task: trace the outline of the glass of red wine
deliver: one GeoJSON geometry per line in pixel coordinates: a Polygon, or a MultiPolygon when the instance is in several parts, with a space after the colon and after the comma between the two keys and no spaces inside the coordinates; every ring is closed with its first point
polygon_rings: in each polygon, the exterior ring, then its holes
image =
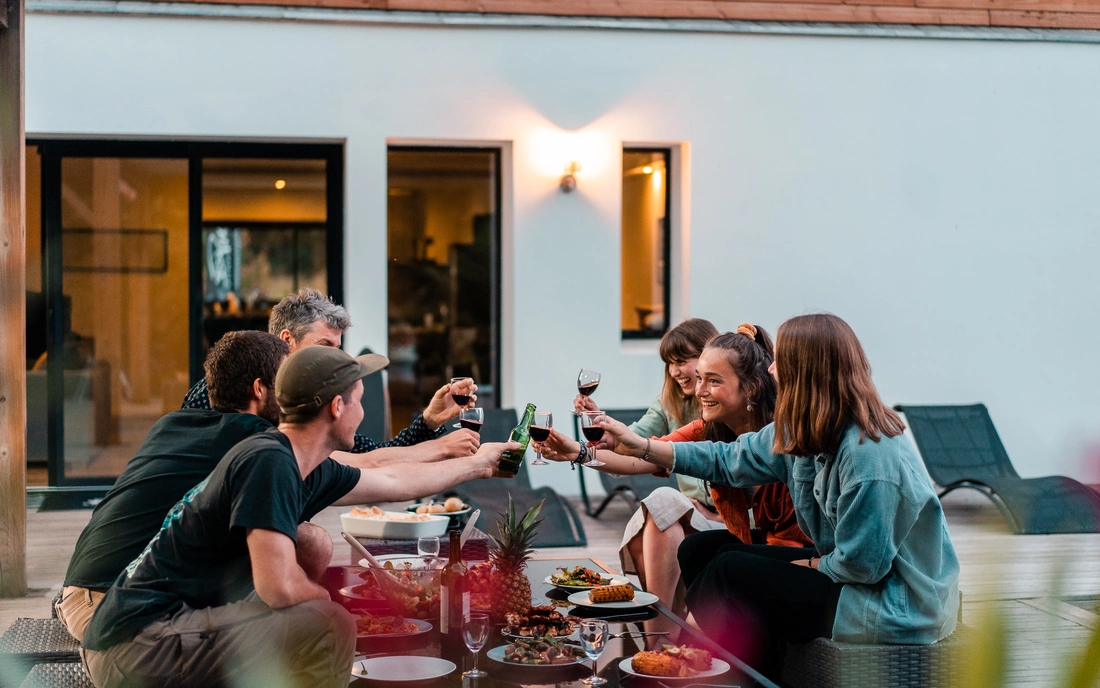
{"type": "Polygon", "coordinates": [[[597,424],[597,419],[605,415],[603,412],[586,412],[580,414],[582,431],[588,442],[590,449],[590,460],[583,465],[590,467],[606,465],[598,460],[595,449],[596,445],[603,436],[605,431],[602,427],[597,424]]]}
{"type": "Polygon", "coordinates": [[[455,393],[453,389],[455,385],[467,381],[472,382],[472,378],[466,377],[457,377],[455,378],[451,378],[450,383],[452,390],[451,396],[455,403],[460,407],[466,407],[470,402],[470,393],[463,394],[455,393]]]}
{"type": "Polygon", "coordinates": [[[531,463],[531,465],[550,465],[542,456],[543,443],[549,438],[553,422],[551,412],[535,411],[532,423],[529,429],[530,438],[536,443],[536,458],[531,463]]]}
{"type": "Polygon", "coordinates": [[[459,427],[467,429],[479,434],[484,421],[484,409],[478,407],[476,408],[465,408],[461,409],[459,417],[459,423],[455,427],[459,427]]]}
{"type": "Polygon", "coordinates": [[[587,369],[582,368],[578,376],[577,384],[579,393],[585,397],[589,397],[596,391],[601,379],[600,373],[587,369]]]}

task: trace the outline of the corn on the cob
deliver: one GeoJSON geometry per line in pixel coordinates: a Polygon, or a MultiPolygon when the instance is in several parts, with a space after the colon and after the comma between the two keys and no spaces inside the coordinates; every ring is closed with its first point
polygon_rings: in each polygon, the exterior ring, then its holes
{"type": "Polygon", "coordinates": [[[634,587],[628,584],[604,586],[593,588],[589,593],[589,598],[592,603],[599,603],[628,601],[634,599],[634,587]]]}

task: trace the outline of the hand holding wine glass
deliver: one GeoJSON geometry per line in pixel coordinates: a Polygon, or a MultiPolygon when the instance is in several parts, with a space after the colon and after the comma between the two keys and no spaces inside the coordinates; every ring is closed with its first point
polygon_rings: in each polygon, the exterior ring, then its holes
{"type": "Polygon", "coordinates": [[[591,458],[584,465],[590,467],[596,467],[606,465],[598,459],[595,452],[599,445],[599,441],[603,438],[605,430],[598,420],[607,417],[601,411],[597,413],[581,413],[581,424],[582,432],[587,440],[591,458]]]}
{"type": "Polygon", "coordinates": [[[463,428],[479,434],[484,422],[484,409],[479,407],[462,408],[459,414],[459,423],[454,426],[456,428],[463,428]]]}
{"type": "Polygon", "coordinates": [[[436,391],[423,413],[424,420],[432,430],[457,417],[463,406],[476,403],[477,396],[475,394],[477,387],[470,378],[463,378],[464,382],[444,385],[436,391]],[[460,405],[456,403],[456,389],[458,399],[466,398],[466,404],[460,405]]]}
{"type": "MultiPolygon", "coordinates": [[[[578,376],[577,384],[579,396],[585,398],[589,397],[595,392],[599,385],[601,378],[600,373],[589,369],[582,368],[578,376]]],[[[575,409],[577,413],[595,409],[588,409],[586,402],[578,403],[575,399],[575,409]]]]}
{"type": "Polygon", "coordinates": [[[529,429],[529,433],[531,440],[535,442],[536,448],[536,458],[530,465],[548,465],[548,462],[543,459],[542,454],[542,445],[548,438],[552,429],[553,421],[551,412],[539,411],[535,411],[532,423],[529,429]]]}
{"type": "Polygon", "coordinates": [[[555,429],[551,429],[548,439],[544,442],[541,448],[541,454],[544,459],[548,459],[556,462],[567,462],[577,457],[580,449],[580,444],[576,440],[561,433],[555,429]]]}
{"type": "MultiPolygon", "coordinates": [[[[625,456],[641,457],[645,452],[647,440],[634,432],[627,426],[621,422],[600,412],[593,419],[593,424],[599,426],[598,437],[593,441],[598,443],[598,447],[608,449],[625,456]]],[[[597,434],[595,430],[592,434],[597,434]]]]}

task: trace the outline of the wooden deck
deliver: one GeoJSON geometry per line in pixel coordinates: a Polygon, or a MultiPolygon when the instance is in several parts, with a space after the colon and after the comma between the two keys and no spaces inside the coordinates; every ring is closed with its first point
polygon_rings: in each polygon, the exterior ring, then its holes
{"type": "MultiPolygon", "coordinates": [[[[1070,665],[1070,658],[1080,654],[1094,629],[1100,626],[1100,617],[1093,612],[1100,603],[1100,535],[1014,536],[1008,531],[996,510],[976,494],[955,493],[944,499],[952,536],[961,560],[964,622],[976,627],[990,611],[1002,615],[1010,629],[1007,676],[1009,686],[1057,686],[1070,665]]],[[[60,587],[77,536],[89,518],[90,511],[27,513],[29,594],[23,599],[0,600],[0,632],[19,616],[48,617],[49,603],[60,587]]],[[[545,550],[542,554],[557,557],[592,557],[617,569],[620,535],[630,512],[619,499],[597,520],[582,516],[590,545],[586,548],[545,550]]],[[[335,563],[350,562],[350,549],[339,537],[338,509],[328,509],[314,520],[334,534],[335,563]]],[[[483,529],[492,529],[491,520],[481,524],[483,529]]]]}

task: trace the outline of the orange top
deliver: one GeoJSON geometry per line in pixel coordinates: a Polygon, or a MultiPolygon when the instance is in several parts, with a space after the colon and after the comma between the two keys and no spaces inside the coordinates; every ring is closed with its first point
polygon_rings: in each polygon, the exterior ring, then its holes
{"type": "MultiPolygon", "coordinates": [[[[738,488],[725,485],[711,484],[711,493],[715,506],[730,532],[747,544],[752,543],[748,513],[751,507],[756,527],[764,533],[768,545],[799,547],[812,546],[812,540],[802,532],[798,525],[792,500],[785,484],[777,482],[755,488],[738,488]]],[[[697,420],[659,439],[672,442],[704,441],[704,420],[697,420]]]]}

